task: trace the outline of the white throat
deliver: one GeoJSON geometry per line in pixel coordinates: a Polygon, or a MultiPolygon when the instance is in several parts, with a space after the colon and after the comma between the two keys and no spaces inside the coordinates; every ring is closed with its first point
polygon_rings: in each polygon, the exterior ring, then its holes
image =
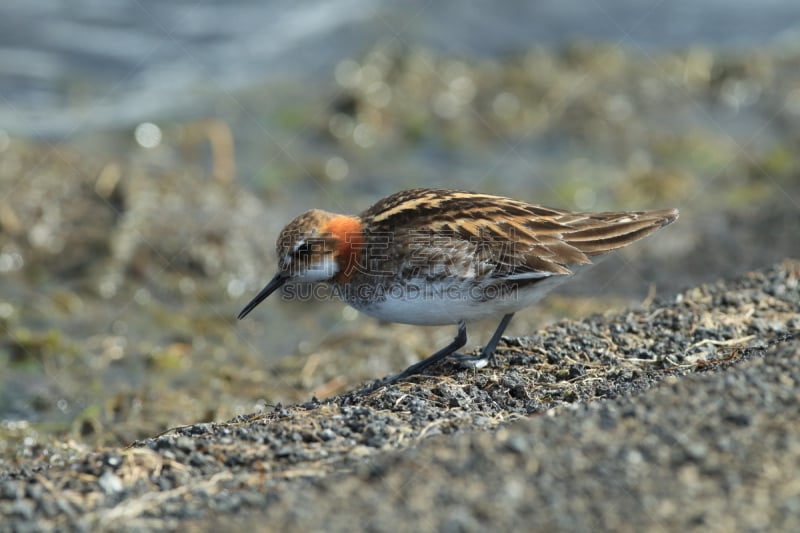
{"type": "Polygon", "coordinates": [[[339,267],[335,259],[331,253],[323,257],[321,261],[304,265],[290,265],[290,271],[294,280],[302,282],[316,282],[329,280],[335,277],[339,271],[339,267]]]}

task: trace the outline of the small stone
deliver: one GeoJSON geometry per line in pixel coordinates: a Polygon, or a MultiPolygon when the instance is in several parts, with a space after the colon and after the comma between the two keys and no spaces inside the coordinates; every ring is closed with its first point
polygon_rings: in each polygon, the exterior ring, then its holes
{"type": "Polygon", "coordinates": [[[18,492],[18,486],[16,482],[10,481],[5,481],[0,484],[0,499],[9,499],[9,500],[17,498],[18,492]]]}
{"type": "Polygon", "coordinates": [[[585,375],[585,368],[581,365],[574,364],[569,366],[569,378],[576,378],[585,375]]]}
{"type": "Polygon", "coordinates": [[[201,424],[195,424],[189,428],[189,433],[195,435],[206,434],[211,433],[213,428],[212,424],[208,423],[201,424]]]}
{"type": "Polygon", "coordinates": [[[278,449],[275,453],[275,457],[280,458],[284,458],[289,457],[295,454],[295,450],[293,448],[286,446],[283,447],[278,449]]]}
{"type": "Polygon", "coordinates": [[[108,471],[99,477],[98,482],[102,490],[107,494],[114,494],[122,491],[124,487],[121,478],[109,471],[108,471]]]}
{"type": "Polygon", "coordinates": [[[506,440],[505,445],[508,450],[515,453],[521,454],[525,453],[528,449],[528,444],[526,440],[522,436],[518,435],[513,435],[506,440]]]}
{"type": "Polygon", "coordinates": [[[760,333],[764,333],[769,330],[769,326],[766,320],[758,318],[753,320],[750,326],[750,329],[756,332],[760,333]]]}
{"type": "Polygon", "coordinates": [[[704,458],[707,454],[707,448],[705,444],[697,442],[699,443],[692,443],[686,448],[686,452],[688,457],[693,460],[700,460],[704,458]]]}
{"type": "Polygon", "coordinates": [[[26,496],[34,500],[35,501],[39,501],[43,498],[44,490],[40,484],[36,483],[29,483],[26,487],[26,496]]]}
{"type": "Polygon", "coordinates": [[[190,452],[195,450],[195,444],[194,440],[188,437],[183,436],[176,439],[175,446],[179,449],[185,452],[190,452]]]}
{"type": "Polygon", "coordinates": [[[329,428],[327,428],[322,431],[319,434],[320,439],[324,441],[328,441],[332,440],[336,438],[336,435],[334,431],[329,428]]]}
{"type": "Polygon", "coordinates": [[[21,517],[24,519],[29,520],[33,517],[34,509],[34,503],[27,499],[20,499],[15,501],[11,509],[11,514],[17,516],[21,517]]]}

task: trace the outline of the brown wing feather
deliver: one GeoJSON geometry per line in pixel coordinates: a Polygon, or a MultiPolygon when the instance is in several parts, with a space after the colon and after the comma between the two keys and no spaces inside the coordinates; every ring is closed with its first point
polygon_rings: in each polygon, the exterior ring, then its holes
{"type": "MultiPolygon", "coordinates": [[[[390,195],[361,214],[366,232],[390,233],[403,240],[408,234],[423,231],[456,239],[452,246],[453,251],[470,243],[475,257],[493,270],[496,276],[531,273],[570,274],[569,266],[592,263],[589,257],[600,255],[628,245],[673,222],[678,216],[677,210],[594,213],[577,213],[530,204],[503,197],[458,191],[431,189],[414,189],[390,195]]],[[[443,246],[443,254],[450,247],[443,246]]]]}
{"type": "Polygon", "coordinates": [[[563,240],[573,246],[590,255],[595,255],[608,252],[628,245],[675,221],[679,215],[676,209],[641,212],[620,212],[584,214],[586,218],[579,223],[568,224],[571,228],[563,232],[563,240]]]}

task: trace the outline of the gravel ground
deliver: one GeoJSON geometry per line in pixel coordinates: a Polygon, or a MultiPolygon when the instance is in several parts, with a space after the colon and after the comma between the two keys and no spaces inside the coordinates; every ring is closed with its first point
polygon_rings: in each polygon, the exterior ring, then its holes
{"type": "Polygon", "coordinates": [[[595,402],[512,423],[493,432],[467,432],[456,435],[433,437],[405,451],[381,456],[355,468],[355,474],[336,474],[309,487],[277,493],[271,509],[230,519],[217,517],[215,524],[242,528],[268,522],[276,529],[351,531],[355,527],[372,531],[475,531],[479,530],[654,531],[800,531],[800,443],[797,429],[800,425],[800,342],[794,341],[730,369],[669,380],[648,393],[595,402]]]}
{"type": "Polygon", "coordinates": [[[460,370],[448,364],[432,369],[431,374],[363,396],[356,391],[320,402],[286,406],[223,423],[185,426],[123,448],[108,448],[56,458],[48,449],[0,475],[0,531],[88,530],[203,529],[258,527],[339,530],[474,530],[542,527],[569,530],[701,529],[706,530],[800,529],[800,486],[796,474],[800,465],[800,337],[800,262],[789,261],[731,282],[693,288],[668,301],[653,301],[644,309],[557,323],[527,338],[507,338],[499,350],[500,367],[477,372],[460,370]]]}

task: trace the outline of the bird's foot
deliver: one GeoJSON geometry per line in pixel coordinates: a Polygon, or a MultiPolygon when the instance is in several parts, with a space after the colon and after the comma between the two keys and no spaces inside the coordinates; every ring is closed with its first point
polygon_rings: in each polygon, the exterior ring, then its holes
{"type": "Polygon", "coordinates": [[[488,366],[497,367],[497,361],[493,353],[486,355],[482,354],[476,355],[471,355],[455,354],[449,357],[449,359],[458,362],[461,368],[470,369],[481,369],[488,366]]]}

